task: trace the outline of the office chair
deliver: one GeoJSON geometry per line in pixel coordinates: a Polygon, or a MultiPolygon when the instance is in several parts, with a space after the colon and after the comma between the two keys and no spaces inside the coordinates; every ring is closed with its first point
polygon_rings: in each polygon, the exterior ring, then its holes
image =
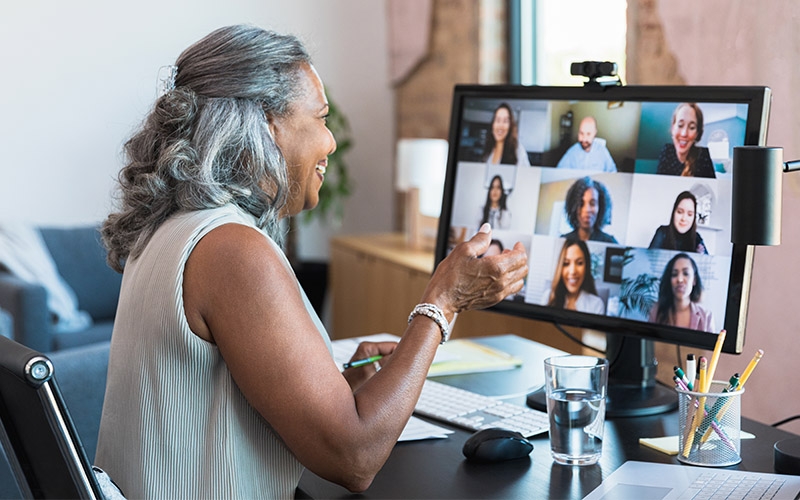
{"type": "Polygon", "coordinates": [[[105,497],[81,444],[56,382],[51,361],[45,356],[5,337],[0,336],[0,440],[23,498],[64,498],[101,499],[105,497]]]}

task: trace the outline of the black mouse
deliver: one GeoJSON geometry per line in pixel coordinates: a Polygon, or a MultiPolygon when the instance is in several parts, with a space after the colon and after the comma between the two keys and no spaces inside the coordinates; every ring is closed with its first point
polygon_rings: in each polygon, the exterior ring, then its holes
{"type": "Polygon", "coordinates": [[[470,461],[483,462],[498,462],[522,458],[530,454],[534,445],[518,432],[500,428],[488,428],[476,432],[465,441],[462,451],[465,457],[470,461]]]}

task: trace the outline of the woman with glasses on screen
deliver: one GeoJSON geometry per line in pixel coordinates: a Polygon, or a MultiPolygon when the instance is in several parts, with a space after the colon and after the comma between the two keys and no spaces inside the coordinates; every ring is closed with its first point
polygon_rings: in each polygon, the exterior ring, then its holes
{"type": "Polygon", "coordinates": [[[545,291],[544,304],[553,307],[597,314],[605,314],[605,305],[602,299],[598,296],[593,276],[591,272],[591,255],[587,245],[583,240],[567,239],[563,244],[556,267],[550,290],[545,291]]]}
{"type": "Polygon", "coordinates": [[[660,226],[653,237],[649,246],[650,249],[663,249],[684,251],[704,254],[708,253],[701,235],[697,232],[696,211],[697,204],[696,197],[690,191],[684,191],[679,194],[674,203],[669,224],[660,226]]]}
{"type": "Polygon", "coordinates": [[[697,264],[687,253],[678,253],[666,265],[661,277],[657,302],[651,310],[649,320],[651,322],[709,332],[716,332],[715,324],[712,312],[707,310],[699,304],[702,296],[703,287],[697,264]]]}

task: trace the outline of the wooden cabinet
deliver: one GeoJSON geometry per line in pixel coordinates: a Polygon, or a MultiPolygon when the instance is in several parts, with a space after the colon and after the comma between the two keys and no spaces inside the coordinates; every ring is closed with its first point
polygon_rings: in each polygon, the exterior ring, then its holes
{"type": "MultiPolygon", "coordinates": [[[[331,243],[330,284],[332,307],[332,338],[337,339],[385,332],[401,335],[405,329],[408,314],[420,300],[434,267],[434,256],[432,252],[410,249],[404,235],[397,233],[334,237],[331,243]]],[[[513,333],[569,352],[580,352],[579,346],[563,335],[551,324],[488,311],[468,311],[460,314],[454,326],[452,337],[457,338],[513,333]]]]}

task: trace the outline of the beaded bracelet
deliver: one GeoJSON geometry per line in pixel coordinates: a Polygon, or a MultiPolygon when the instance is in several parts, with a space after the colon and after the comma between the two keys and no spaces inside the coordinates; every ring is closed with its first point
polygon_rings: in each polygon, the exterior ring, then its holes
{"type": "Polygon", "coordinates": [[[410,323],[416,315],[423,315],[434,321],[439,327],[441,331],[442,337],[440,344],[444,344],[450,337],[450,332],[449,325],[443,312],[437,305],[429,303],[419,303],[411,312],[408,319],[408,323],[410,323]]]}

